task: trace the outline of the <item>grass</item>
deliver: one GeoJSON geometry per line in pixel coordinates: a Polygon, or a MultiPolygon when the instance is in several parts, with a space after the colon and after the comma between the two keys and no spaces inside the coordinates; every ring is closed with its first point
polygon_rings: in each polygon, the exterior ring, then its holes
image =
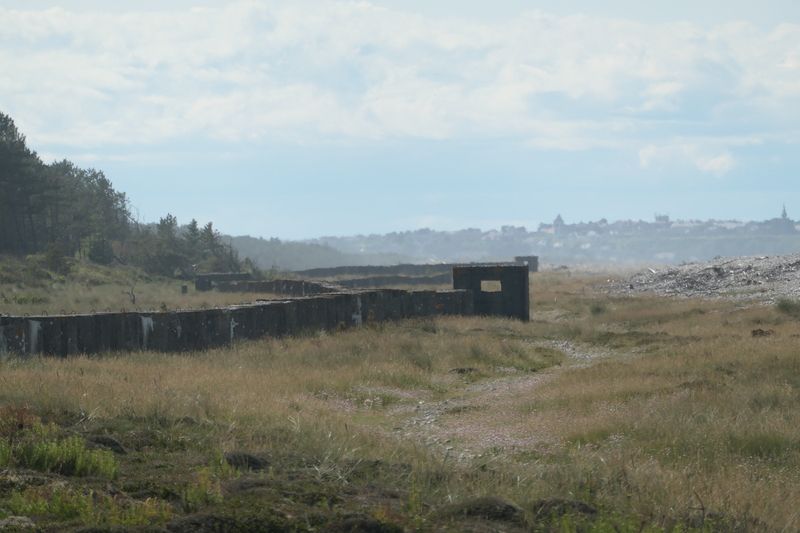
{"type": "Polygon", "coordinates": [[[607,296],[595,288],[604,278],[545,272],[534,277],[532,322],[459,317],[393,323],[343,332],[239,344],[230,349],[179,355],[142,353],[91,358],[11,360],[0,362],[0,429],[15,442],[61,443],[62,448],[89,451],[84,441],[97,434],[114,436],[129,452],[114,457],[115,471],[79,477],[59,468],[39,467],[40,475],[27,474],[23,464],[49,465],[0,448],[0,513],[30,516],[46,528],[67,529],[85,524],[146,525],[212,516],[244,528],[255,523],[278,530],[326,530],[344,522],[369,519],[413,530],[606,531],[788,531],[800,528],[795,502],[800,499],[800,362],[795,353],[800,324],[780,308],[719,301],[607,296]],[[475,502],[485,495],[520,506],[514,521],[478,516],[475,502]],[[225,452],[250,452],[263,462],[263,470],[236,470],[224,461],[225,452]],[[766,323],[775,332],[768,337],[752,337],[750,331],[766,323]],[[444,512],[455,504],[466,511],[457,516],[444,512]],[[47,434],[31,429],[40,417],[47,434]]]}
{"type": "Polygon", "coordinates": [[[13,431],[4,430],[0,444],[0,467],[10,467],[27,468],[44,472],[52,472],[68,476],[99,476],[111,479],[115,478],[117,466],[113,454],[108,451],[87,449],[85,440],[75,435],[63,437],[58,435],[58,429],[53,425],[44,425],[37,421],[27,425],[20,425],[13,427],[13,431]]]}
{"type": "Polygon", "coordinates": [[[796,318],[800,318],[800,302],[791,299],[785,298],[780,298],[776,303],[776,309],[782,313],[790,316],[796,318]]]}
{"type": "Polygon", "coordinates": [[[40,256],[32,256],[23,259],[0,255],[0,314],[20,315],[27,314],[67,314],[105,311],[138,310],[147,311],[213,307],[231,305],[261,299],[272,299],[277,295],[265,293],[251,293],[245,294],[195,291],[192,282],[152,276],[136,268],[123,266],[105,267],[86,261],[74,261],[69,273],[63,274],[50,271],[43,267],[40,256]],[[188,285],[188,294],[182,294],[182,285],[188,285]]]}
{"type": "Polygon", "coordinates": [[[96,526],[108,525],[113,526],[142,526],[166,522],[173,514],[172,507],[165,502],[154,499],[146,499],[142,501],[135,501],[96,493],[90,490],[86,492],[69,488],[55,487],[31,488],[22,491],[12,492],[5,505],[10,514],[18,516],[33,516],[47,518],[65,524],[96,526]]]}

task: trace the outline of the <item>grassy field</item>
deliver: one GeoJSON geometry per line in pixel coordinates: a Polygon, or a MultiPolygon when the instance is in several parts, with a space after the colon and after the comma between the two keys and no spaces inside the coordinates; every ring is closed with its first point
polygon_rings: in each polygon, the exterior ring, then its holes
{"type": "Polygon", "coordinates": [[[64,314],[128,310],[170,310],[194,308],[206,308],[236,304],[261,299],[268,299],[280,297],[269,293],[253,293],[245,294],[195,291],[193,282],[148,275],[136,268],[123,266],[105,267],[82,261],[71,261],[70,271],[63,273],[54,272],[45,268],[41,257],[33,256],[23,259],[0,255],[0,313],[13,315],[64,314]],[[181,285],[187,285],[188,293],[182,294],[181,285]]]}
{"type": "Polygon", "coordinates": [[[718,301],[608,296],[601,291],[603,278],[560,272],[533,276],[532,323],[466,317],[402,322],[344,332],[239,344],[231,349],[181,355],[111,354],[97,358],[5,360],[0,368],[0,519],[50,530],[113,527],[189,531],[793,531],[800,529],[800,362],[797,352],[800,322],[788,309],[718,301]]]}

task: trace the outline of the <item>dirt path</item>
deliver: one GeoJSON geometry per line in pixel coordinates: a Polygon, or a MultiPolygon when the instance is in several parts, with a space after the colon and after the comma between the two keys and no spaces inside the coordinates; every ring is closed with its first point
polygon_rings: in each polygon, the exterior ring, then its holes
{"type": "Polygon", "coordinates": [[[567,355],[567,359],[562,365],[535,373],[526,373],[511,371],[506,375],[479,381],[468,385],[451,398],[435,402],[420,402],[414,407],[400,406],[395,414],[405,418],[402,424],[395,428],[395,434],[404,439],[415,440],[441,452],[446,458],[462,461],[493,455],[501,451],[505,453],[526,450],[553,441],[545,428],[537,429],[536,433],[531,433],[530,422],[520,406],[541,385],[554,379],[567,369],[590,365],[594,360],[611,355],[586,347],[579,347],[568,341],[556,341],[546,344],[547,347],[559,349],[567,355]]]}

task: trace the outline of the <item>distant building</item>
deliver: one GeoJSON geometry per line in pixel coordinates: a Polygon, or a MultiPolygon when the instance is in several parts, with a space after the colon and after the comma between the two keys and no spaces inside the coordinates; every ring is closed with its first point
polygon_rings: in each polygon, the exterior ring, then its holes
{"type": "Polygon", "coordinates": [[[552,226],[553,226],[554,233],[562,233],[566,225],[561,215],[559,214],[558,214],[554,221],[552,226]]]}

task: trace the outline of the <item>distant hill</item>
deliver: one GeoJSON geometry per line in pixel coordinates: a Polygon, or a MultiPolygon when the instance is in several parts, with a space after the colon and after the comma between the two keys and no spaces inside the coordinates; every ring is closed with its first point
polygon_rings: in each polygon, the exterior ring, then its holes
{"type": "Polygon", "coordinates": [[[507,260],[519,255],[539,255],[545,263],[676,263],[711,259],[717,256],[774,255],[800,252],[800,226],[783,211],[779,218],[755,222],[708,220],[672,220],[662,214],[653,221],[629,220],[609,222],[604,219],[596,222],[565,223],[560,216],[551,224],[543,224],[533,231],[524,227],[504,226],[498,230],[467,229],[456,231],[438,231],[426,229],[377,235],[360,235],[344,237],[322,237],[306,243],[325,246],[359,257],[387,254],[410,257],[417,263],[507,260]]]}
{"type": "Polygon", "coordinates": [[[313,268],[358,265],[387,265],[413,261],[413,257],[390,253],[378,253],[374,254],[352,253],[343,252],[332,247],[322,244],[259,238],[248,236],[226,237],[222,241],[230,242],[241,257],[247,257],[262,269],[295,270],[301,270],[313,268]]]}

